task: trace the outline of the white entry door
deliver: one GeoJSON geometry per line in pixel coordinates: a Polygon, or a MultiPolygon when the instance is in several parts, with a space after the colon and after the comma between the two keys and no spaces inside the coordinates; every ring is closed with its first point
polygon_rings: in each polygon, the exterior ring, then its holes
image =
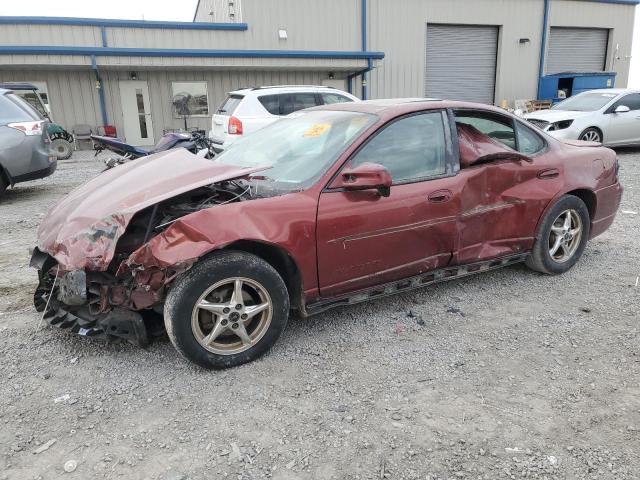
{"type": "Polygon", "coordinates": [[[124,127],[124,134],[127,143],[138,146],[149,145],[154,145],[154,141],[153,128],[150,107],[148,86],[146,81],[131,80],[131,81],[119,81],[124,127]]]}

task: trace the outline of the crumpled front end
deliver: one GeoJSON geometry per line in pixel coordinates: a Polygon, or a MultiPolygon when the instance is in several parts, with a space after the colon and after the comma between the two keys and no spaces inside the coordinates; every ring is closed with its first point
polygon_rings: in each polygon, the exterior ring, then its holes
{"type": "Polygon", "coordinates": [[[64,272],[54,258],[36,248],[31,259],[31,266],[38,269],[39,282],[34,295],[34,304],[37,311],[42,312],[45,320],[51,325],[84,336],[105,339],[122,338],[140,346],[146,346],[149,342],[149,331],[157,331],[157,321],[155,328],[151,323],[152,319],[148,318],[146,322],[141,313],[124,308],[104,304],[105,294],[109,288],[102,278],[98,278],[95,272],[88,273],[84,270],[64,272]]]}
{"type": "Polygon", "coordinates": [[[38,270],[39,282],[33,299],[36,308],[50,324],[85,336],[107,338],[119,337],[140,345],[147,345],[152,334],[163,330],[160,321],[167,288],[176,276],[190,267],[193,262],[179,262],[159,268],[131,269],[125,267],[131,254],[184,216],[223,204],[248,200],[247,188],[239,184],[239,179],[264,168],[241,168],[222,165],[197,157],[182,149],[138,160],[106,172],[74,191],[52,209],[38,231],[38,243],[31,260],[31,266],[38,270]]]}

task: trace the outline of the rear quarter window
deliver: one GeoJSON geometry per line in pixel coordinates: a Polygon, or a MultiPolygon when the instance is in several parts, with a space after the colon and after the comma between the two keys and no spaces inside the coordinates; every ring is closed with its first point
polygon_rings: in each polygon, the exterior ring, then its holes
{"type": "Polygon", "coordinates": [[[529,128],[519,122],[516,122],[516,133],[518,141],[518,150],[525,155],[533,155],[538,153],[546,147],[544,140],[537,134],[529,128]]]}
{"type": "Polygon", "coordinates": [[[232,115],[240,103],[245,97],[241,95],[229,95],[218,109],[217,114],[232,115]]]}
{"type": "Polygon", "coordinates": [[[9,123],[18,122],[41,120],[42,116],[24,100],[12,93],[9,93],[4,95],[0,95],[0,124],[5,125],[9,123]]]}
{"type": "Polygon", "coordinates": [[[261,104],[270,114],[275,115],[280,115],[280,104],[279,99],[280,95],[273,94],[275,95],[269,95],[259,96],[258,99],[261,104]]]}

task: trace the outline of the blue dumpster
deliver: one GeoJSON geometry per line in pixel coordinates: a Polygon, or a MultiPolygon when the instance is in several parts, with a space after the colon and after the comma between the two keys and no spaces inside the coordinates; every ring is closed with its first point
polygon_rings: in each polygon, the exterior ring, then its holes
{"type": "Polygon", "coordinates": [[[589,90],[607,88],[613,88],[615,84],[616,72],[610,72],[576,73],[571,72],[546,75],[541,78],[539,93],[539,100],[551,100],[554,104],[564,99],[558,96],[558,91],[563,90],[567,97],[589,90]]]}

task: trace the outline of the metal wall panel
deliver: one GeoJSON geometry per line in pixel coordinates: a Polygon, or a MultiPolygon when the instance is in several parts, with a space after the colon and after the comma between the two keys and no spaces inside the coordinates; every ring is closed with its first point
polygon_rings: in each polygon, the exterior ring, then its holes
{"type": "Polygon", "coordinates": [[[71,130],[73,125],[82,124],[97,125],[101,123],[98,93],[95,87],[95,77],[90,70],[81,71],[77,70],[70,71],[54,70],[0,70],[0,82],[17,81],[29,81],[46,82],[51,110],[54,121],[71,130]]]}
{"type": "MultiPolygon", "coordinates": [[[[172,94],[171,81],[207,81],[209,112],[208,117],[191,117],[188,121],[188,126],[199,127],[208,131],[211,127],[211,116],[224,99],[229,91],[249,86],[295,84],[321,84],[325,75],[320,72],[261,71],[215,72],[203,70],[199,71],[137,71],[137,79],[148,82],[154,134],[156,141],[161,137],[164,129],[174,129],[181,128],[183,124],[182,119],[174,117],[171,102],[172,94]]],[[[102,125],[98,93],[93,72],[87,69],[70,71],[40,70],[0,70],[0,82],[17,81],[46,81],[54,121],[70,129],[73,125],[84,123],[94,126],[102,125]]],[[[119,86],[119,81],[130,79],[130,71],[102,71],[101,74],[109,122],[116,126],[118,133],[122,135],[124,131],[119,86]]]]}
{"type": "Polygon", "coordinates": [[[471,101],[491,104],[494,103],[498,36],[498,28],[490,26],[428,24],[426,38],[426,66],[425,97],[471,101]]]}
{"type": "Polygon", "coordinates": [[[608,42],[609,30],[605,29],[583,28],[551,27],[549,36],[546,66],[546,73],[550,74],[568,72],[596,72],[605,70],[605,66],[608,42]]]}
{"type": "MultiPolygon", "coordinates": [[[[292,50],[360,50],[360,20],[358,12],[359,0],[255,0],[243,0],[242,5],[242,20],[250,25],[247,31],[219,31],[140,29],[126,28],[109,28],[107,34],[110,47],[171,48],[257,49],[292,50]],[[287,40],[279,39],[278,29],[286,29],[287,40]]],[[[201,12],[207,12],[206,0],[201,3],[201,12]]],[[[198,20],[203,21],[207,20],[198,14],[198,20]]]]}
{"type": "Polygon", "coordinates": [[[605,62],[605,70],[617,72],[616,87],[626,87],[629,73],[635,13],[635,5],[613,4],[572,0],[552,0],[550,10],[550,27],[559,27],[604,28],[609,29],[608,47],[605,62]]]}
{"type": "Polygon", "coordinates": [[[497,74],[494,103],[498,103],[503,99],[534,98],[537,87],[537,74],[540,46],[543,6],[543,0],[405,0],[401,2],[390,0],[369,0],[369,49],[385,51],[385,58],[370,75],[369,85],[372,98],[424,96],[426,64],[425,24],[442,24],[500,26],[497,60],[497,74]],[[519,44],[520,37],[530,39],[527,43],[519,44]]]}
{"type": "MultiPolygon", "coordinates": [[[[385,58],[376,69],[369,74],[369,90],[371,98],[410,97],[424,95],[425,71],[425,23],[483,25],[500,25],[495,102],[499,103],[503,99],[535,98],[537,90],[543,7],[543,0],[401,0],[368,0],[369,50],[379,50],[385,52],[385,58]]],[[[626,86],[631,48],[634,13],[634,5],[613,4],[576,0],[552,0],[550,12],[550,26],[566,26],[604,28],[611,29],[609,53],[607,57],[607,69],[617,71],[617,86],[626,86]]],[[[356,91],[360,91],[359,80],[355,84],[356,91]]]]}
{"type": "Polygon", "coordinates": [[[63,46],[87,46],[92,47],[101,46],[101,33],[99,28],[94,26],[28,25],[16,25],[9,24],[0,26],[0,45],[40,45],[63,46]]]}

